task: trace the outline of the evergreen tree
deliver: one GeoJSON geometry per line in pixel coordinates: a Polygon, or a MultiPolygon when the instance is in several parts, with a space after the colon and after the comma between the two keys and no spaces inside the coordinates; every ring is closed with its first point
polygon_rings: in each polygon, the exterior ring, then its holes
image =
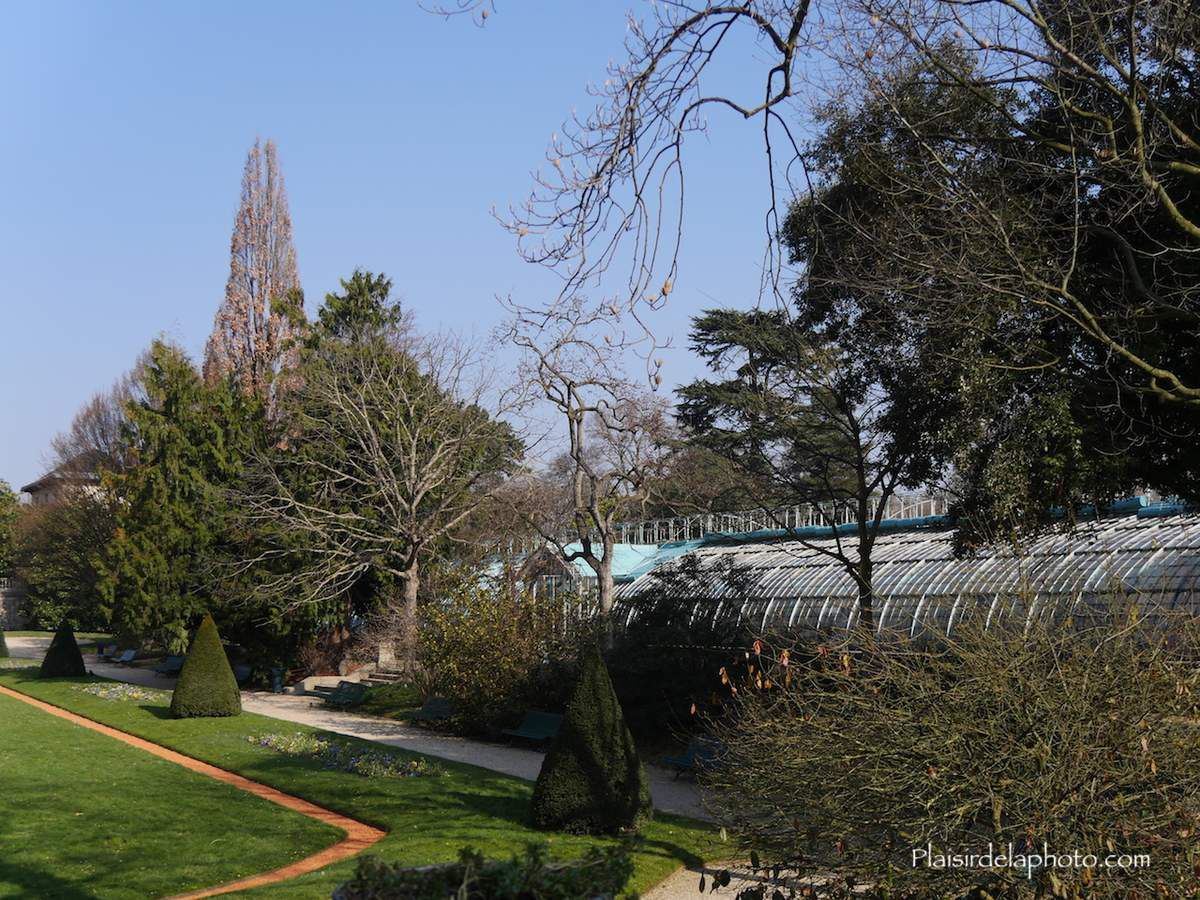
{"type": "Polygon", "coordinates": [[[533,823],[538,827],[585,833],[612,833],[634,827],[653,814],[647,778],[598,647],[593,645],[584,652],[580,677],[569,701],[561,729],[544,761],[534,789],[531,807],[533,823]]]}
{"type": "Polygon", "coordinates": [[[240,692],[211,614],[206,614],[193,639],[172,696],[171,713],[175,718],[232,716],[241,714],[240,692]]]}
{"type": "Polygon", "coordinates": [[[228,540],[229,509],[224,489],[239,476],[246,458],[262,441],[263,421],[261,402],[235,388],[229,378],[210,386],[204,383],[186,356],[178,349],[158,341],[152,347],[144,370],[144,398],[128,405],[128,432],[135,463],[125,472],[106,475],[106,483],[118,501],[115,535],[101,561],[100,593],[115,632],[131,636],[155,635],[167,643],[183,644],[188,624],[209,604],[207,564],[228,540]]]}
{"type": "Polygon", "coordinates": [[[4,632],[2,628],[0,628],[0,658],[8,658],[10,655],[6,642],[4,632]]]}
{"type": "Polygon", "coordinates": [[[72,628],[67,624],[63,624],[57,631],[43,660],[38,677],[44,678],[65,677],[81,677],[87,674],[83,659],[72,628]]]}

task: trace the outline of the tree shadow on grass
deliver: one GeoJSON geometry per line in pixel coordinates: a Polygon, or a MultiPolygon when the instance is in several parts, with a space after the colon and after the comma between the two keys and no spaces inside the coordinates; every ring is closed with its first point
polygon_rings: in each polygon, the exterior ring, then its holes
{"type": "Polygon", "coordinates": [[[9,860],[1,860],[0,865],[0,891],[11,886],[19,891],[13,896],[55,898],[59,900],[92,900],[96,895],[77,884],[61,878],[50,872],[22,863],[16,864],[9,860]]]}

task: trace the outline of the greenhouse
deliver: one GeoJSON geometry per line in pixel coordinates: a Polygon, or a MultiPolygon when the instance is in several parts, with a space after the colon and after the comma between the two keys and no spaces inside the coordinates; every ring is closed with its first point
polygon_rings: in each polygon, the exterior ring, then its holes
{"type": "MultiPolygon", "coordinates": [[[[955,556],[953,523],[946,516],[884,521],[872,555],[875,621],[878,630],[917,632],[925,628],[948,632],[968,614],[979,613],[989,622],[1008,616],[1024,616],[1045,608],[1064,609],[1126,597],[1144,608],[1200,610],[1200,511],[1136,497],[1100,511],[1089,510],[1090,520],[1043,534],[1018,550],[1011,546],[981,550],[965,557],[955,556]]],[[[759,532],[745,535],[713,534],[697,540],[661,545],[655,558],[617,589],[626,618],[637,617],[641,599],[667,595],[684,604],[695,600],[692,615],[739,616],[751,628],[764,631],[792,628],[846,628],[858,622],[857,586],[842,563],[830,555],[840,546],[853,557],[856,541],[844,525],[836,539],[828,527],[759,532]]]]}

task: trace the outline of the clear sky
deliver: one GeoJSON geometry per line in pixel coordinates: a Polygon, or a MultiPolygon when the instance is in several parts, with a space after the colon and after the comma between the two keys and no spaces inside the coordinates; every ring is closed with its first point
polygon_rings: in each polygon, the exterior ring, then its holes
{"type": "MultiPolygon", "coordinates": [[[[357,266],[388,273],[420,324],[486,334],[502,318],[497,293],[538,300],[555,287],[554,278],[517,258],[513,240],[492,218],[491,209],[524,199],[551,135],[571,111],[589,106],[586,85],[603,79],[607,62],[621,55],[626,8],[644,11],[637,0],[510,0],[483,27],[429,15],[413,0],[367,2],[39,3],[7,5],[0,41],[0,312],[4,338],[0,353],[0,477],[18,487],[40,474],[50,440],[88,397],[117,378],[156,335],[165,334],[199,357],[227,278],[229,239],[245,154],[257,135],[276,140],[289,193],[301,279],[311,307],[357,266]]],[[[753,303],[758,289],[766,184],[756,127],[726,116],[691,147],[687,235],[682,274],[656,329],[677,335],[665,372],[668,384],[687,380],[699,371],[684,349],[687,317],[708,305],[753,303]]]]}

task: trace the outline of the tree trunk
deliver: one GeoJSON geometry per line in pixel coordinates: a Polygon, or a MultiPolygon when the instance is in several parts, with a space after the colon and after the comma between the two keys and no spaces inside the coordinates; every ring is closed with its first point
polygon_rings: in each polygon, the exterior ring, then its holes
{"type": "Polygon", "coordinates": [[[860,558],[855,575],[858,591],[858,601],[860,616],[860,624],[868,632],[874,630],[873,590],[873,580],[872,563],[869,554],[860,558]]]}
{"type": "Polygon", "coordinates": [[[613,566],[614,540],[609,536],[603,540],[603,555],[596,570],[597,576],[599,611],[602,641],[605,648],[610,649],[613,644],[613,629],[612,614],[614,602],[613,566]]]}
{"type": "Polygon", "coordinates": [[[418,598],[420,583],[420,575],[418,563],[414,560],[402,576],[403,588],[403,605],[401,621],[401,655],[402,665],[407,674],[413,675],[417,668],[417,624],[418,598]]]}

